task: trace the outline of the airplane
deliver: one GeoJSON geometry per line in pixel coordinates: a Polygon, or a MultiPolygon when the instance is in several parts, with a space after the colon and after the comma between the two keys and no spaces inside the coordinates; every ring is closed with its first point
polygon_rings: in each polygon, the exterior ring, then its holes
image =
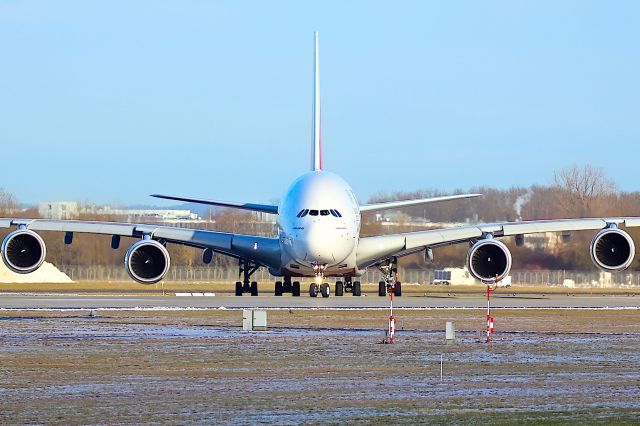
{"type": "Polygon", "coordinates": [[[634,241],[621,227],[640,227],[640,217],[585,218],[494,223],[365,237],[360,236],[361,213],[478,197],[482,194],[463,194],[429,198],[361,205],[348,183],[336,174],[324,170],[322,153],[318,32],[314,36],[311,169],[292,182],[279,205],[230,202],[154,194],[158,198],[269,213],[277,216],[278,238],[144,224],[65,220],[0,218],[0,228],[16,228],[5,237],[0,250],[3,262],[12,271],[25,274],[35,271],[43,264],[46,256],[45,242],[36,231],[63,231],[65,244],[72,244],[74,232],[111,235],[111,247],[117,249],[123,236],[137,238],[125,254],[124,263],[130,277],[141,284],[153,284],[163,279],[170,267],[170,257],[165,245],[180,244],[202,250],[204,263],[209,265],[214,254],[230,256],[237,259],[242,280],[235,283],[235,296],[246,294],[258,296],[258,283],[250,278],[259,268],[266,267],[272,276],[281,277],[275,284],[275,296],[281,296],[285,293],[301,296],[301,278],[310,278],[309,297],[330,297],[331,289],[325,278],[337,277],[334,287],[335,297],[349,292],[354,296],[361,296],[360,276],[369,268],[378,268],[385,278],[379,282],[379,295],[383,296],[390,292],[397,296],[402,294],[401,282],[397,280],[397,258],[423,251],[426,259],[433,260],[433,249],[452,244],[469,244],[465,263],[471,275],[488,285],[494,285],[509,274],[512,263],[512,253],[499,238],[514,236],[518,247],[523,244],[525,234],[587,230],[597,231],[591,242],[589,250],[593,264],[605,271],[619,271],[630,267],[635,255],[634,241]]]}

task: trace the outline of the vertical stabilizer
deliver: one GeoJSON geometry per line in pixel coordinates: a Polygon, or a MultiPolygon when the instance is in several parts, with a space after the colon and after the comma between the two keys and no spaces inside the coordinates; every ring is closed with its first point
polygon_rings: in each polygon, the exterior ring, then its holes
{"type": "Polygon", "coordinates": [[[321,129],[320,89],[319,72],[319,55],[318,32],[314,32],[314,49],[313,72],[314,79],[313,92],[313,99],[312,136],[312,162],[311,166],[312,170],[317,171],[322,170],[322,152],[321,129]]]}

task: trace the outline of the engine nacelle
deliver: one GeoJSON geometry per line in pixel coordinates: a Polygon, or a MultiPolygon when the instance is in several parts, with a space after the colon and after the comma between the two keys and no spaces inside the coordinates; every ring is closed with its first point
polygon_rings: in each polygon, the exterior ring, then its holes
{"type": "Polygon", "coordinates": [[[38,234],[33,231],[25,229],[20,229],[10,233],[3,241],[1,249],[3,261],[8,268],[14,272],[22,274],[27,274],[33,272],[39,268],[45,260],[46,254],[46,246],[43,240],[38,234]]]}
{"type": "Polygon", "coordinates": [[[602,270],[611,272],[624,270],[630,266],[633,261],[635,254],[635,246],[632,238],[626,232],[616,228],[608,228],[597,233],[590,244],[590,252],[593,263],[602,270]]]}
{"type": "Polygon", "coordinates": [[[170,265],[170,257],[166,248],[161,244],[154,240],[140,240],[132,245],[125,255],[125,266],[130,277],[139,283],[144,284],[153,284],[159,282],[166,274],[170,265]]]}
{"type": "Polygon", "coordinates": [[[512,256],[507,246],[500,241],[492,239],[485,239],[477,242],[471,246],[467,254],[467,267],[472,276],[480,280],[485,283],[493,283],[501,280],[509,274],[512,264],[512,256]]]}

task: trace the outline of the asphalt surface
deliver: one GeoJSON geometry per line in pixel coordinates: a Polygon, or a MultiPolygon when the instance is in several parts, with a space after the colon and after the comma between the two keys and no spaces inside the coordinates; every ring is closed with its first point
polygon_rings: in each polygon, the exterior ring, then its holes
{"type": "MultiPolygon", "coordinates": [[[[281,297],[269,296],[192,296],[188,297],[164,296],[62,295],[6,294],[0,293],[0,309],[129,309],[142,308],[146,309],[157,308],[200,308],[221,309],[259,308],[276,309],[280,308],[313,309],[357,309],[388,308],[389,299],[374,295],[355,297],[351,296],[323,298],[297,297],[285,296],[281,297]]],[[[563,295],[523,296],[497,295],[492,297],[492,308],[633,308],[640,307],[640,296],[571,296],[563,295]]],[[[486,298],[475,296],[438,296],[438,297],[424,296],[406,296],[394,298],[394,308],[486,308],[486,298]]]]}

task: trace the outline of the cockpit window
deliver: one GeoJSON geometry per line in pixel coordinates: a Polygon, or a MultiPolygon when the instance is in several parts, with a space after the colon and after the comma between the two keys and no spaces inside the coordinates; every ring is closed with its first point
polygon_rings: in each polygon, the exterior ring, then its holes
{"type": "Polygon", "coordinates": [[[327,216],[331,215],[335,217],[341,218],[343,216],[338,211],[334,209],[318,210],[303,209],[298,213],[297,217],[300,218],[305,217],[307,214],[311,216],[327,216]]]}

